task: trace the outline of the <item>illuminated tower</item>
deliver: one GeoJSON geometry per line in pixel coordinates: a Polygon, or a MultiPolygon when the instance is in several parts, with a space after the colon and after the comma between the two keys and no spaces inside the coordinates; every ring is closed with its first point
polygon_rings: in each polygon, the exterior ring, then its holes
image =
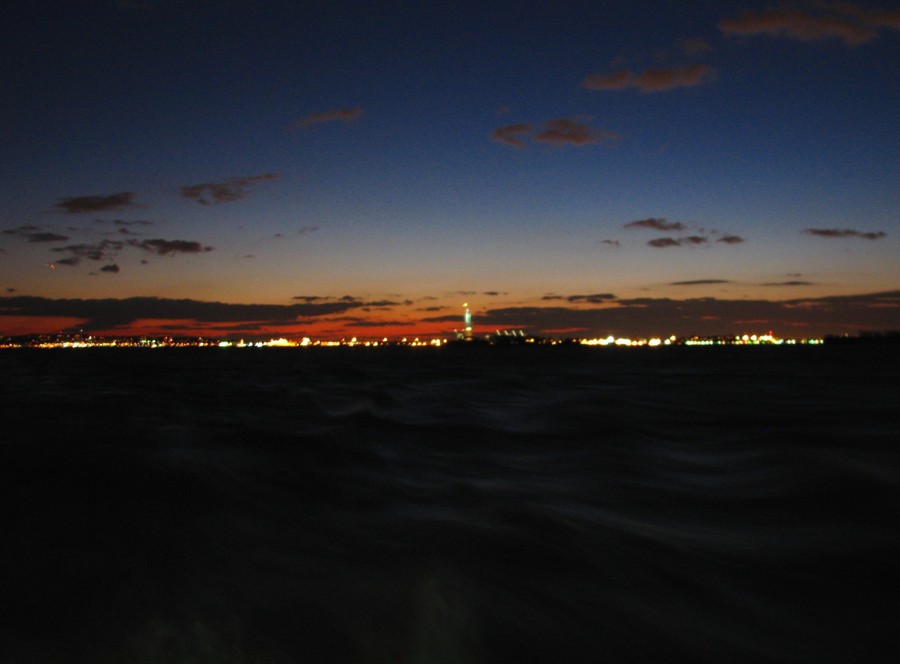
{"type": "Polygon", "coordinates": [[[465,310],[464,315],[464,326],[463,339],[469,341],[473,339],[472,320],[472,315],[467,303],[464,303],[465,310]]]}

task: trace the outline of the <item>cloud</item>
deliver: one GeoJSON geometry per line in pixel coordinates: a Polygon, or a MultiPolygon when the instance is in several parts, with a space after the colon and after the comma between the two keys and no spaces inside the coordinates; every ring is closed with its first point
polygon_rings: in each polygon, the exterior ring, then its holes
{"type": "Polygon", "coordinates": [[[600,241],[601,244],[605,244],[610,246],[619,247],[621,243],[617,240],[605,239],[600,241]]]}
{"type": "Polygon", "coordinates": [[[789,281],[777,282],[762,283],[763,286],[807,286],[815,285],[813,282],[797,280],[793,280],[789,281]]]}
{"type": "Polygon", "coordinates": [[[384,321],[380,320],[371,320],[356,319],[345,322],[347,327],[361,328],[382,327],[388,326],[395,327],[410,326],[414,324],[412,321],[388,320],[384,321]]]}
{"type": "Polygon", "coordinates": [[[200,204],[207,205],[214,203],[231,202],[239,200],[247,196],[249,188],[262,181],[274,180],[279,177],[277,173],[269,173],[260,175],[241,177],[234,177],[222,182],[210,182],[181,187],[181,192],[184,197],[197,200],[200,204]]]}
{"type": "Polygon", "coordinates": [[[593,144],[602,141],[611,141],[620,138],[617,134],[604,130],[596,130],[585,123],[572,119],[560,118],[546,122],[539,133],[535,134],[532,140],[538,142],[559,145],[568,144],[578,146],[593,144]]]}
{"type": "Polygon", "coordinates": [[[770,8],[757,12],[744,12],[737,18],[720,20],[719,27],[725,34],[740,35],[760,35],[793,39],[805,42],[838,39],[851,46],[869,42],[877,37],[879,28],[900,29],[900,10],[864,9],[851,2],[820,2],[803,8],[791,5],[770,8]]]}
{"type": "Polygon", "coordinates": [[[662,231],[669,231],[674,230],[679,231],[685,228],[681,222],[669,222],[663,218],[647,218],[626,223],[622,228],[633,228],[644,229],[644,228],[662,231]]]}
{"type": "Polygon", "coordinates": [[[303,235],[314,232],[318,230],[318,226],[302,226],[298,231],[298,235],[303,235]]]}
{"type": "Polygon", "coordinates": [[[306,116],[298,121],[294,126],[298,128],[303,128],[318,124],[336,121],[341,121],[348,123],[357,120],[363,113],[363,108],[352,108],[350,109],[344,109],[315,113],[306,116]]]}
{"type": "Polygon", "coordinates": [[[41,231],[38,227],[30,225],[24,225],[14,228],[2,230],[3,234],[25,238],[28,242],[37,243],[45,243],[63,241],[69,240],[68,236],[46,231],[41,231]]]}
{"type": "Polygon", "coordinates": [[[83,196],[58,199],[55,207],[60,208],[67,213],[74,214],[93,212],[108,211],[124,209],[135,206],[133,200],[136,194],[132,192],[121,192],[104,196],[100,195],[94,196],[83,196]]]}
{"type": "Polygon", "coordinates": [[[26,236],[29,242],[36,243],[54,242],[65,241],[69,239],[69,236],[59,234],[50,232],[36,232],[38,233],[33,233],[26,236]]]}
{"type": "Polygon", "coordinates": [[[699,245],[708,243],[708,238],[702,236],[692,235],[693,236],[688,236],[679,240],[679,244],[699,245]]]}
{"type": "Polygon", "coordinates": [[[649,69],[639,74],[633,74],[628,70],[623,70],[609,75],[598,74],[586,76],[581,85],[589,90],[618,90],[630,88],[636,88],[645,93],[661,92],[684,87],[695,87],[715,77],[715,69],[707,65],[699,64],[693,64],[668,68],[649,69]]]}
{"type": "Polygon", "coordinates": [[[32,225],[21,225],[21,226],[13,228],[3,230],[2,233],[8,235],[13,235],[22,236],[40,230],[40,228],[36,226],[32,225]]]}
{"type": "Polygon", "coordinates": [[[128,220],[116,219],[112,220],[94,219],[95,223],[102,224],[111,224],[120,227],[143,226],[149,226],[154,224],[154,221],[144,220],[128,220]]]}
{"type": "Polygon", "coordinates": [[[161,256],[168,255],[172,255],[180,253],[189,254],[213,251],[213,247],[203,246],[198,241],[154,239],[149,239],[140,241],[134,240],[128,242],[129,246],[138,248],[161,256]]]}
{"type": "MultiPolygon", "coordinates": [[[[583,295],[580,294],[567,296],[566,300],[570,302],[581,302],[595,304],[602,304],[607,302],[607,301],[616,299],[615,294],[605,293],[599,293],[595,294],[583,295]]],[[[545,295],[543,299],[552,299],[545,295]]]]}
{"type": "Polygon", "coordinates": [[[598,336],[692,335],[734,334],[773,330],[781,336],[794,336],[791,330],[802,329],[804,337],[851,331],[900,329],[900,291],[850,296],[836,296],[779,301],[771,300],[733,300],[704,297],[678,300],[667,298],[639,298],[618,300],[609,306],[592,308],[547,306],[488,309],[477,317],[475,326],[520,328],[536,334],[555,329],[570,329],[583,330],[585,335],[598,336]]]}
{"type": "Polygon", "coordinates": [[[53,299],[29,296],[0,297],[0,314],[16,316],[41,316],[74,318],[83,321],[72,328],[86,331],[105,330],[115,330],[144,319],[191,321],[202,323],[256,323],[269,325],[288,324],[346,312],[364,306],[366,302],[358,300],[281,305],[273,304],[235,304],[184,299],[171,299],[148,297],[137,297],[122,299],[53,299]]]}
{"type": "Polygon", "coordinates": [[[335,302],[355,304],[361,306],[383,306],[388,304],[395,305],[400,304],[392,301],[378,301],[366,302],[360,298],[350,295],[336,296],[298,295],[291,299],[302,301],[307,303],[326,302],[335,302]]]}
{"type": "Polygon", "coordinates": [[[63,253],[70,253],[72,255],[70,259],[63,259],[57,262],[61,264],[76,265],[78,261],[71,261],[72,258],[83,258],[94,261],[107,260],[113,256],[125,246],[124,242],[112,240],[102,240],[101,242],[93,244],[82,243],[52,249],[54,252],[63,253]]]}
{"type": "Polygon", "coordinates": [[[648,241],[646,245],[657,248],[662,248],[678,246],[692,245],[696,246],[706,244],[708,243],[708,237],[693,235],[682,238],[663,237],[648,241]]]}
{"type": "Polygon", "coordinates": [[[842,238],[853,237],[862,238],[870,240],[876,240],[885,237],[886,233],[882,231],[866,232],[850,229],[828,229],[806,228],[804,233],[820,237],[833,238],[842,238]]]}
{"type": "Polygon", "coordinates": [[[716,241],[728,244],[736,244],[745,242],[745,238],[735,235],[726,235],[717,239],[716,241]]]}
{"type": "Polygon", "coordinates": [[[664,237],[666,238],[658,238],[647,242],[648,246],[659,248],[671,247],[680,245],[679,241],[672,238],[664,237]]]}
{"type": "Polygon", "coordinates": [[[698,280],[694,280],[671,282],[670,285],[698,285],[721,284],[732,283],[728,280],[716,279],[700,279],[698,280]]]}
{"type": "Polygon", "coordinates": [[[532,125],[524,123],[511,124],[495,129],[492,133],[492,140],[518,148],[526,148],[526,143],[524,139],[530,135],[532,142],[556,145],[570,145],[581,146],[618,140],[621,136],[612,131],[597,129],[578,119],[564,118],[557,118],[544,123],[537,133],[532,134],[533,129],[532,125]]]}
{"type": "Polygon", "coordinates": [[[101,272],[114,273],[119,273],[120,269],[117,264],[109,264],[101,267],[100,270],[101,272]]]}
{"type": "Polygon", "coordinates": [[[519,148],[523,148],[527,146],[518,136],[530,134],[532,130],[532,125],[521,123],[516,123],[497,128],[492,133],[492,140],[519,148]]]}

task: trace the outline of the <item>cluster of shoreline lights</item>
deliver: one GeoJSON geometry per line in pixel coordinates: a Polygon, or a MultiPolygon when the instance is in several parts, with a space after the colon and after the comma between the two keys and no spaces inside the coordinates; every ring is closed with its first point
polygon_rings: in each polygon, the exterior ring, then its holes
{"type": "MultiPolygon", "coordinates": [[[[336,340],[316,340],[306,337],[296,340],[281,338],[264,341],[238,341],[196,338],[151,338],[139,337],[112,338],[75,335],[41,335],[22,341],[0,341],[0,348],[62,348],[131,347],[157,348],[186,347],[252,348],[273,347],[440,347],[452,342],[446,338],[432,338],[424,341],[417,337],[391,340],[384,336],[381,340],[360,340],[356,338],[336,340]]],[[[542,345],[567,345],[633,347],[653,347],[679,345],[695,346],[750,345],[818,345],[823,343],[822,339],[809,338],[799,339],[784,339],[776,337],[770,332],[761,335],[753,334],[707,337],[658,337],[634,339],[610,336],[603,338],[555,338],[527,336],[522,330],[498,330],[493,334],[476,337],[473,330],[471,313],[468,304],[464,304],[463,330],[454,330],[457,344],[462,343],[497,345],[521,344],[542,345]]]]}

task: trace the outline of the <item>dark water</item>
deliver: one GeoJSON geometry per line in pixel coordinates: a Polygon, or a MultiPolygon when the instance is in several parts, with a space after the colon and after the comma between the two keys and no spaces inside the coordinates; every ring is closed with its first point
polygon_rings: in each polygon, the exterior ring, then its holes
{"type": "Polygon", "coordinates": [[[643,350],[498,348],[365,350],[1,351],[0,531],[0,662],[244,663],[333,662],[873,662],[877,652],[898,654],[897,566],[900,561],[900,360],[873,348],[683,348],[643,350]]]}

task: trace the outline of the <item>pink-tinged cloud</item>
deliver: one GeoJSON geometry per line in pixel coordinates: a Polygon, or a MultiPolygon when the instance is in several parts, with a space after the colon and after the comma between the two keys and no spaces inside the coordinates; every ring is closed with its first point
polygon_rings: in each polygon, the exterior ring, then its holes
{"type": "Polygon", "coordinates": [[[684,230],[684,225],[680,222],[670,222],[663,218],[647,218],[626,223],[623,227],[628,228],[649,229],[663,231],[677,230],[676,231],[684,230]]]}
{"type": "Polygon", "coordinates": [[[866,232],[850,229],[825,229],[807,228],[804,232],[810,235],[829,238],[841,238],[854,237],[872,240],[880,239],[886,237],[886,233],[882,231],[866,232]]]}
{"type": "Polygon", "coordinates": [[[274,180],[279,177],[277,173],[269,173],[254,176],[234,177],[222,182],[211,182],[181,187],[183,197],[193,199],[203,205],[214,203],[232,202],[243,198],[247,196],[251,187],[260,182],[270,180],[274,180]]]}
{"type": "Polygon", "coordinates": [[[298,121],[295,126],[299,128],[303,128],[318,124],[337,121],[348,123],[357,120],[363,113],[363,108],[353,108],[351,109],[344,109],[315,113],[306,116],[298,121]]]}
{"type": "Polygon", "coordinates": [[[516,123],[497,128],[492,133],[492,140],[506,144],[514,147],[521,148],[527,147],[520,137],[529,134],[532,130],[531,125],[522,123],[516,123]]]}
{"type": "Polygon", "coordinates": [[[598,74],[587,76],[582,83],[583,87],[593,90],[618,90],[632,88],[636,88],[645,93],[661,92],[684,87],[695,87],[715,77],[715,69],[702,63],[677,67],[650,69],[634,75],[628,69],[608,75],[598,74]]]}
{"type": "Polygon", "coordinates": [[[602,141],[614,141],[620,136],[610,131],[594,129],[587,124],[576,120],[564,118],[547,121],[543,126],[541,131],[533,136],[533,141],[557,145],[570,145],[581,146],[593,144],[602,141]]]}
{"type": "Polygon", "coordinates": [[[830,39],[840,39],[848,45],[857,45],[876,39],[880,27],[900,29],[900,10],[868,10],[848,2],[818,3],[813,7],[803,8],[787,5],[769,8],[759,12],[745,12],[737,18],[720,20],[719,27],[725,34],[744,35],[762,35],[794,39],[802,41],[818,41],[830,39]]]}
{"type": "Polygon", "coordinates": [[[70,214],[75,214],[125,209],[134,206],[134,192],[121,192],[107,195],[69,197],[59,199],[55,206],[70,214]]]}

